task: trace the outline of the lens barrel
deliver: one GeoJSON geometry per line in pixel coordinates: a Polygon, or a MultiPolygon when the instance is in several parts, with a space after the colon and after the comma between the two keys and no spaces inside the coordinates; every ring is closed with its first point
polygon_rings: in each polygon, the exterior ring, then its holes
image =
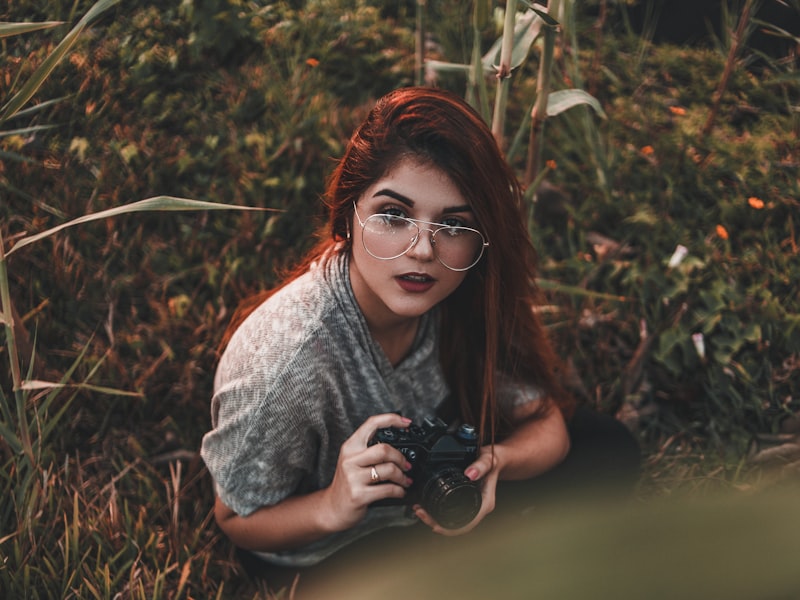
{"type": "Polygon", "coordinates": [[[474,519],[481,507],[481,495],[479,485],[466,477],[462,471],[454,467],[445,467],[435,473],[426,481],[421,493],[420,504],[439,524],[448,529],[457,529],[466,525],[474,519]]]}

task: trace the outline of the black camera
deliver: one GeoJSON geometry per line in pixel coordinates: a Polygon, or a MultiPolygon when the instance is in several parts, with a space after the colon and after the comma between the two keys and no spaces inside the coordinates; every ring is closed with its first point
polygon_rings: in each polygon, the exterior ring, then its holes
{"type": "Polygon", "coordinates": [[[455,529],[465,526],[477,515],[481,506],[481,486],[465,476],[463,471],[477,458],[477,436],[475,428],[470,425],[461,425],[454,434],[447,433],[446,423],[438,419],[424,419],[423,425],[411,425],[404,429],[391,427],[378,430],[368,444],[386,443],[398,449],[412,466],[407,475],[414,481],[402,499],[387,499],[375,503],[376,505],[419,504],[442,526],[449,529],[455,529]]]}

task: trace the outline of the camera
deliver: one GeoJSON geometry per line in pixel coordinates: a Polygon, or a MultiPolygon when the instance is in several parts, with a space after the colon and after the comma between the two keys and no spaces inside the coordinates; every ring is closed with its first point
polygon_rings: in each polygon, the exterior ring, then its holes
{"type": "Polygon", "coordinates": [[[463,471],[477,458],[477,436],[475,428],[470,425],[462,425],[452,434],[448,433],[446,424],[438,418],[426,418],[421,425],[412,424],[404,429],[391,427],[378,430],[368,444],[386,443],[399,450],[411,465],[408,475],[413,481],[404,498],[378,501],[375,505],[419,504],[442,526],[449,529],[455,529],[465,526],[477,515],[481,506],[481,486],[465,476],[463,471]]]}

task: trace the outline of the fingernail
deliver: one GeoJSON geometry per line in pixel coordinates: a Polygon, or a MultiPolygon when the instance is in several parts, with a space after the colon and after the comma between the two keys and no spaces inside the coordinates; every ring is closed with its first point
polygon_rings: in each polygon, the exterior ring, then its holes
{"type": "Polygon", "coordinates": [[[465,471],[465,475],[472,481],[474,481],[478,478],[479,474],[476,468],[470,468],[465,471]]]}
{"type": "Polygon", "coordinates": [[[407,471],[411,470],[412,466],[410,462],[406,461],[404,466],[404,470],[407,471]]]}
{"type": "Polygon", "coordinates": [[[407,424],[410,424],[412,421],[412,419],[406,417],[402,417],[402,421],[407,424]]]}
{"type": "Polygon", "coordinates": [[[413,480],[410,478],[406,477],[406,487],[407,487],[413,484],[413,480]]]}

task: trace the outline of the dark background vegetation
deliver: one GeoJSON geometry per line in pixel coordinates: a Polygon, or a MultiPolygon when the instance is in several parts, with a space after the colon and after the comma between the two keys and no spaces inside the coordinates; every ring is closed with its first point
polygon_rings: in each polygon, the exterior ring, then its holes
{"type": "MultiPolygon", "coordinates": [[[[49,439],[51,497],[38,519],[37,543],[16,539],[13,509],[3,510],[0,553],[14,559],[0,567],[1,584],[53,596],[81,585],[145,597],[254,593],[237,575],[230,549],[211,523],[212,490],[196,451],[210,423],[208,410],[218,342],[239,300],[270,285],[309,245],[321,217],[319,194],[350,132],[382,93],[414,82],[414,2],[368,3],[340,0],[264,2],[139,0],[121,3],[100,20],[34,99],[65,98],[52,107],[8,126],[56,125],[43,133],[0,137],[0,225],[5,244],[84,214],[162,194],[280,210],[266,213],[208,212],[136,214],[76,228],[19,251],[9,258],[12,298],[27,337],[18,340],[32,378],[58,381],[85,349],[71,379],[140,393],[137,398],[79,391],[49,439]],[[60,567],[72,569],[83,582],[64,586],[60,567]],[[11,566],[36,576],[26,589],[11,566]]],[[[639,436],[649,458],[645,494],[669,493],[683,467],[728,482],[740,473],[755,440],[771,439],[800,408],[800,267],[798,263],[800,87],[795,41],[776,36],[770,21],[797,34],[798,4],[765,1],[740,52],[710,133],[702,133],[724,69],[739,4],[716,2],[583,2],[555,62],[556,87],[584,87],[599,100],[609,118],[602,120],[578,107],[547,122],[544,156],[553,168],[539,197],[532,231],[541,255],[542,285],[548,293],[547,318],[560,350],[572,368],[570,384],[581,400],[626,420],[639,436]],[[678,245],[688,248],[686,260],[671,268],[667,263],[678,245]],[[706,353],[699,354],[691,335],[702,334],[706,353]]],[[[467,63],[471,46],[470,8],[460,1],[428,2],[429,55],[467,63]]],[[[8,98],[66,32],[64,28],[2,40],[1,97],[8,98]]],[[[30,0],[0,7],[0,21],[74,20],[92,4],[30,0]]],[[[514,76],[509,113],[512,133],[535,98],[537,49],[514,76]]],[[[451,74],[436,83],[463,94],[465,81],[451,74]]],[[[487,48],[498,34],[490,25],[484,33],[487,48]]],[[[5,366],[0,371],[3,390],[11,390],[5,366]]]]}

